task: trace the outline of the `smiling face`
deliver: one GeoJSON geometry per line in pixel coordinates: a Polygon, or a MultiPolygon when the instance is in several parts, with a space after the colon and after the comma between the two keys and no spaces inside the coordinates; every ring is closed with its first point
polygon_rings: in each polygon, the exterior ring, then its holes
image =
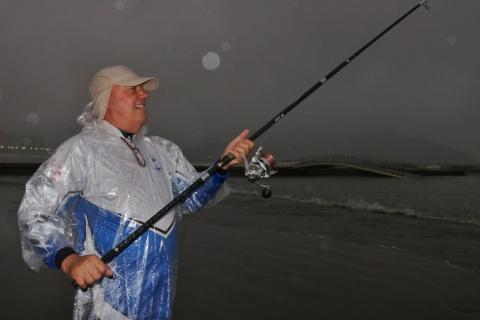
{"type": "Polygon", "coordinates": [[[148,93],[144,90],[142,85],[132,86],[126,86],[114,85],[111,90],[106,113],[104,119],[119,129],[136,134],[147,121],[147,115],[145,107],[148,97],[148,93]]]}

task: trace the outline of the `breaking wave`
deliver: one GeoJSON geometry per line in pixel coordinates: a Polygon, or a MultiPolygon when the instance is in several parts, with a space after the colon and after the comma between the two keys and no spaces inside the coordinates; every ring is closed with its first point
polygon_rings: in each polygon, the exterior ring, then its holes
{"type": "MultiPolygon", "coordinates": [[[[427,212],[416,211],[416,210],[409,208],[394,208],[386,206],[376,202],[369,202],[362,199],[350,199],[343,201],[331,201],[317,197],[301,198],[288,195],[274,195],[273,198],[292,201],[301,203],[318,205],[323,207],[338,208],[366,211],[381,214],[403,216],[431,220],[435,220],[480,226],[480,219],[476,218],[466,219],[460,219],[452,217],[438,216],[433,215],[427,212]]],[[[232,187],[232,193],[243,195],[258,195],[258,192],[249,190],[233,189],[232,187]]]]}

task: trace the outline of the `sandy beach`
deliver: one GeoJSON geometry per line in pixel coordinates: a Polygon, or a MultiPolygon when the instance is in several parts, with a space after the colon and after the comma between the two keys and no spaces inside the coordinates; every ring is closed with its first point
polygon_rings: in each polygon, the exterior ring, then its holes
{"type": "MultiPolygon", "coordinates": [[[[233,194],[222,203],[199,214],[184,217],[182,223],[181,251],[174,319],[480,319],[480,227],[439,221],[430,221],[400,216],[389,216],[363,212],[353,215],[340,208],[322,208],[278,198],[267,200],[251,195],[233,194]]],[[[64,275],[46,269],[39,273],[29,270],[22,261],[16,224],[16,211],[23,192],[21,178],[1,185],[0,200],[2,204],[1,233],[3,262],[0,266],[2,284],[1,295],[3,319],[71,319],[73,292],[69,281],[64,275]]]]}

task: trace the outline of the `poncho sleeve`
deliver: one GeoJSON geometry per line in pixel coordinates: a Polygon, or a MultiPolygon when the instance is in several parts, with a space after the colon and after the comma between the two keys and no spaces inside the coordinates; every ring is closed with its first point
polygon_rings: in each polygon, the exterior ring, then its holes
{"type": "Polygon", "coordinates": [[[27,183],[25,193],[18,212],[18,221],[21,239],[22,254],[25,261],[32,269],[37,270],[44,264],[52,268],[56,268],[55,259],[56,253],[63,248],[74,247],[74,240],[76,231],[72,214],[75,197],[70,196],[83,191],[85,165],[83,155],[83,150],[76,146],[73,137],[57,149],[53,156],[41,165],[27,183]]]}
{"type": "MultiPolygon", "coordinates": [[[[183,213],[190,213],[195,212],[203,208],[216,204],[228,195],[230,191],[228,186],[224,183],[230,174],[226,172],[218,172],[209,177],[206,183],[193,192],[191,196],[185,200],[182,206],[184,208],[183,213]]],[[[157,142],[163,145],[171,161],[173,166],[171,178],[173,194],[175,197],[187,188],[204,173],[199,173],[186,158],[180,148],[172,142],[162,138],[157,137],[157,142]]]]}

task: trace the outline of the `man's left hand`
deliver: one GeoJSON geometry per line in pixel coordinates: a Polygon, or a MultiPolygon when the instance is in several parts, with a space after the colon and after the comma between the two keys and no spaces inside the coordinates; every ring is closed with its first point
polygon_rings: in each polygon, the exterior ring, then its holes
{"type": "Polygon", "coordinates": [[[230,162],[222,169],[226,170],[235,165],[243,164],[245,160],[244,156],[245,158],[254,146],[254,142],[248,139],[247,138],[249,134],[249,129],[244,129],[240,134],[229,143],[222,155],[222,157],[231,152],[236,158],[230,162]]]}

